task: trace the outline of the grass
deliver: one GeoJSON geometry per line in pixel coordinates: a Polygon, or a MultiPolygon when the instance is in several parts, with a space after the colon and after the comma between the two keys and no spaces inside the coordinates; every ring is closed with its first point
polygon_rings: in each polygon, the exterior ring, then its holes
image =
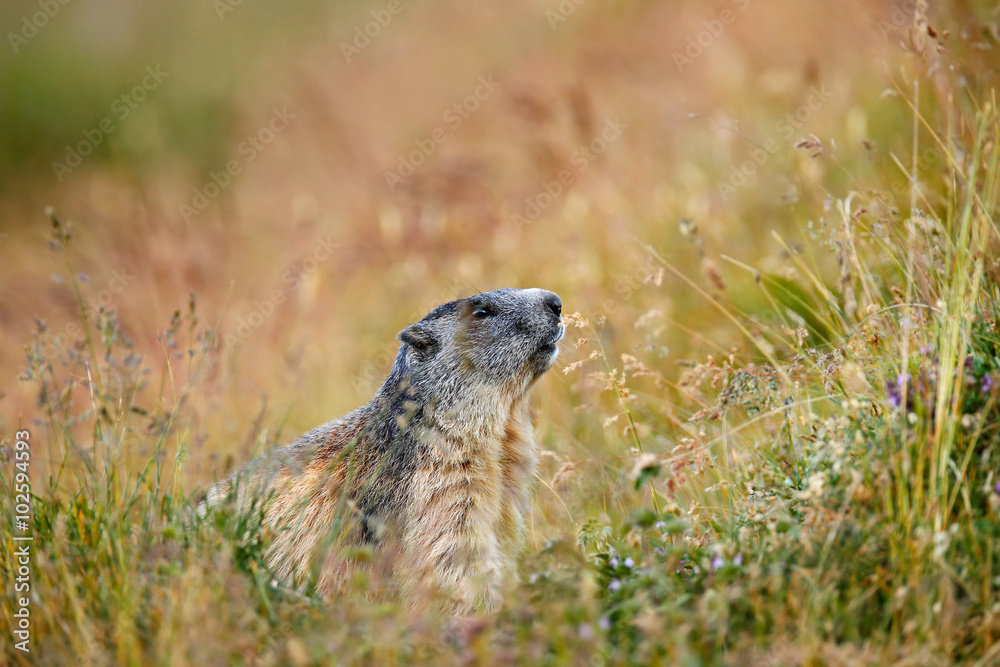
{"type": "MultiPolygon", "coordinates": [[[[929,31],[921,8],[896,27],[890,15],[867,19],[891,35],[864,44],[893,65],[873,72],[855,52],[854,24],[817,8],[784,21],[830,28],[831,41],[804,45],[831,79],[853,76],[735,191],[722,198],[717,187],[802,104],[812,83],[771,71],[748,88],[724,74],[730,48],[752,63],[770,53],[767,16],[746,12],[689,68],[704,80],[663,84],[695,106],[745,109],[739,120],[685,125],[652,113],[641,63],[670,62],[671,47],[653,39],[668,17],[655,8],[616,11],[610,28],[586,3],[526,65],[496,36],[447,77],[433,64],[449,52],[431,41],[418,64],[392,64],[381,54],[433,35],[441,15],[415,5],[357,58],[389,81],[398,65],[432,91],[399,113],[378,83],[359,88],[352,112],[366,119],[345,132],[347,112],[324,94],[356,83],[358,68],[297,72],[314,92],[298,99],[300,117],[192,227],[178,225],[176,208],[204,178],[202,154],[181,177],[173,165],[123,185],[112,157],[97,158],[57,191],[26,186],[26,200],[59,203],[45,218],[3,198],[5,218],[31,221],[0,240],[5,303],[43,316],[26,323],[5,311],[0,367],[18,376],[0,402],[4,459],[0,488],[14,488],[18,430],[31,432],[31,654],[18,651],[4,633],[3,662],[14,664],[343,664],[1000,665],[1000,332],[1000,235],[1000,138],[995,79],[983,54],[995,52],[995,19],[974,8],[940,7],[929,31]],[[500,613],[461,624],[365,594],[379,582],[359,575],[347,595],[331,603],[272,582],[254,512],[197,518],[192,507],[207,486],[259,453],[365,401],[387,367],[393,333],[445,299],[503,284],[545,286],[561,293],[568,315],[561,363],[534,391],[542,462],[521,576],[500,613]],[[465,73],[496,63],[503,86],[398,193],[386,194],[379,170],[433,130],[441,110],[468,93],[465,73]],[[565,166],[573,149],[617,111],[629,125],[551,206],[520,230],[505,222],[565,166]],[[622,58],[614,77],[597,71],[580,81],[567,63],[590,43],[622,58]],[[328,229],[336,242],[333,261],[321,259],[328,229]],[[325,163],[322,150],[347,162],[325,163]]],[[[504,18],[466,9],[455,21],[511,31],[533,8],[519,4],[504,18]]],[[[16,592],[5,584],[0,626],[15,626],[16,592]]],[[[676,12],[695,28],[712,13],[686,4],[676,12]]],[[[19,565],[12,549],[3,549],[0,571],[13,582],[19,565]]],[[[170,97],[200,87],[178,69],[170,97]]],[[[15,494],[4,492],[0,505],[12,517],[15,494]]]]}

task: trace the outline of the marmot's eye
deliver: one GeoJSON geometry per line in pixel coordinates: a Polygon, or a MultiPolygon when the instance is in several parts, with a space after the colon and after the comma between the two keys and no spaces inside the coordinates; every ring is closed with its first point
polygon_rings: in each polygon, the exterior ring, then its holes
{"type": "Polygon", "coordinates": [[[495,315],[495,310],[491,307],[487,305],[481,305],[473,308],[472,312],[472,316],[477,319],[483,319],[495,315]]]}

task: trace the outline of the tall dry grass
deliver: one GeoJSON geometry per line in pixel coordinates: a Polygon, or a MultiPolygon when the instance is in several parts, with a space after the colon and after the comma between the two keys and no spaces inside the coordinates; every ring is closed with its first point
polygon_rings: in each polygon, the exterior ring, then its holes
{"type": "MultiPolygon", "coordinates": [[[[338,8],[304,32],[247,6],[217,24],[183,2],[169,25],[188,25],[206,37],[233,35],[232,58],[249,68],[241,80],[222,54],[198,68],[194,47],[135,52],[137,63],[169,54],[172,76],[106,148],[57,186],[45,169],[12,168],[2,197],[0,366],[8,380],[0,409],[6,430],[32,432],[32,654],[3,643],[5,660],[18,664],[220,664],[550,663],[555,664],[994,664],[997,660],[997,306],[997,205],[996,16],[977,4],[880,6],[787,6],[775,3],[582,6],[552,31],[541,4],[524,1],[505,8],[412,5],[350,64],[338,44],[367,13],[338,8]],[[547,287],[560,293],[571,317],[561,366],[536,388],[536,430],[544,451],[522,577],[501,613],[454,632],[447,620],[367,600],[362,578],[353,593],[331,604],[272,584],[250,514],[191,523],[190,504],[207,485],[260,452],[367,400],[388,366],[395,332],[442,301],[502,285],[547,287]],[[178,209],[286,102],[297,117],[188,225],[178,209]],[[401,186],[390,191],[383,174],[446,122],[442,114],[492,73],[500,84],[401,186]],[[674,55],[726,8],[737,18],[680,72],[674,55]],[[626,126],[582,169],[579,151],[610,123],[626,126]],[[574,180],[532,219],[527,208],[569,168],[574,180]],[[196,160],[173,125],[212,142],[196,160]],[[215,110],[193,126],[190,108],[215,110]]],[[[1,474],[7,489],[16,470],[12,437],[1,474]]],[[[15,592],[4,586],[3,623],[11,628],[15,592]]],[[[6,549],[0,558],[7,582],[18,565],[6,549]]],[[[112,90],[79,113],[104,113],[112,90]]]]}

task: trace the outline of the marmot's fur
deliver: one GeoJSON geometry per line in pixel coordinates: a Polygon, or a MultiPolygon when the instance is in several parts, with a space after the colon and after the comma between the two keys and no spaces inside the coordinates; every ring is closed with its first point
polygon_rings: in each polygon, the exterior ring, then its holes
{"type": "Polygon", "coordinates": [[[405,589],[443,594],[452,612],[490,611],[500,603],[502,585],[513,577],[530,507],[529,489],[536,471],[537,458],[527,399],[530,387],[554,362],[562,335],[561,302],[557,294],[539,289],[500,289],[444,304],[398,334],[402,343],[388,377],[370,403],[303,435],[298,441],[256,461],[210,490],[202,509],[230,497],[245,507],[257,502],[275,536],[268,552],[269,564],[285,582],[296,583],[315,575],[319,593],[330,596],[343,586],[353,564],[345,554],[351,546],[371,545],[377,553],[395,551],[392,570],[405,589]]]}

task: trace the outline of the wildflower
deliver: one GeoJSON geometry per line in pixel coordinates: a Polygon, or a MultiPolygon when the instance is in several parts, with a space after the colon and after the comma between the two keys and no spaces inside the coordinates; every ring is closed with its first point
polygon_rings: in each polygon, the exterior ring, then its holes
{"type": "Polygon", "coordinates": [[[605,631],[609,629],[611,624],[609,618],[606,616],[602,616],[598,621],[598,625],[600,629],[605,630],[605,631]]]}
{"type": "Polygon", "coordinates": [[[889,381],[886,384],[890,405],[895,408],[901,407],[903,391],[912,377],[908,374],[904,373],[900,373],[895,382],[889,381]]]}
{"type": "Polygon", "coordinates": [[[618,558],[614,556],[610,558],[609,563],[612,567],[617,567],[619,564],[619,560],[618,558]]]}
{"type": "Polygon", "coordinates": [[[994,385],[994,381],[990,375],[985,375],[982,380],[981,388],[981,392],[985,394],[990,393],[994,385]]]}
{"type": "Polygon", "coordinates": [[[949,533],[945,531],[937,531],[933,537],[933,557],[937,560],[941,560],[948,550],[950,546],[951,537],[949,533]]]}
{"type": "Polygon", "coordinates": [[[581,639],[585,640],[589,640],[594,637],[594,633],[592,628],[588,623],[584,623],[579,626],[578,631],[578,635],[581,639]]]}
{"type": "Polygon", "coordinates": [[[634,561],[632,557],[627,557],[624,562],[624,565],[628,568],[632,569],[635,565],[634,561]]]}
{"type": "Polygon", "coordinates": [[[633,479],[637,479],[644,475],[655,474],[659,472],[660,466],[660,462],[658,457],[649,453],[642,453],[636,460],[631,473],[633,479]]]}
{"type": "Polygon", "coordinates": [[[711,562],[711,566],[713,571],[718,569],[722,567],[725,563],[724,558],[723,560],[720,556],[716,556],[711,562]]]}
{"type": "Polygon", "coordinates": [[[733,562],[733,564],[737,566],[741,566],[743,562],[743,559],[742,554],[738,554],[734,557],[733,562]]]}
{"type": "Polygon", "coordinates": [[[823,494],[826,478],[825,480],[826,475],[822,472],[816,472],[811,475],[807,481],[809,494],[812,497],[820,498],[823,494]]]}
{"type": "Polygon", "coordinates": [[[615,579],[610,582],[609,586],[609,590],[613,592],[620,590],[621,586],[621,580],[615,579]]]}

